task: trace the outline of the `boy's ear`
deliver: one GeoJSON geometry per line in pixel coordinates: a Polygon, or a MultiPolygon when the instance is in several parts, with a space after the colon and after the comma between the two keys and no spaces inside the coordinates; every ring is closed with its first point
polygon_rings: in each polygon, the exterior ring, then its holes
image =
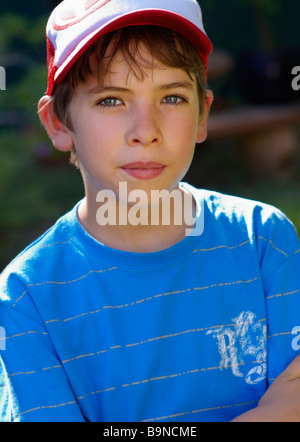
{"type": "Polygon", "coordinates": [[[196,143],[200,143],[204,142],[207,137],[207,121],[211,106],[213,102],[213,94],[211,90],[207,90],[205,101],[205,105],[203,114],[200,116],[199,120],[199,124],[197,134],[196,143]]]}
{"type": "Polygon", "coordinates": [[[55,148],[61,151],[70,151],[73,146],[73,139],[70,131],[59,119],[55,113],[53,107],[53,102],[49,96],[43,96],[40,100],[38,104],[38,110],[39,116],[55,148]]]}

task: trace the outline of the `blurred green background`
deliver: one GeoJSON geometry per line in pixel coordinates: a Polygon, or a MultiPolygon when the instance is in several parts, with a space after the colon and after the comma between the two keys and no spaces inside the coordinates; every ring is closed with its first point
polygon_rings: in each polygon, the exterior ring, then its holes
{"type": "MultiPolygon", "coordinates": [[[[259,200],[276,205],[288,215],[300,233],[300,119],[295,118],[295,111],[300,105],[300,91],[291,90],[291,67],[300,66],[298,20],[300,13],[300,4],[299,0],[235,0],[204,0],[201,2],[206,30],[214,45],[217,54],[210,68],[208,81],[215,95],[215,103],[211,113],[212,123],[207,141],[196,149],[195,159],[186,179],[194,185],[259,200]],[[263,129],[259,128],[248,112],[252,109],[263,109],[267,117],[274,108],[287,115],[291,108],[294,116],[288,117],[282,126],[277,121],[263,129]],[[254,62],[248,60],[255,55],[261,55],[263,51],[267,54],[267,70],[270,74],[265,83],[251,71],[254,62]],[[224,126],[224,116],[231,116],[232,130],[223,136],[217,129],[224,126]],[[245,112],[245,119],[237,126],[237,117],[231,115],[232,111],[245,112]],[[285,57],[282,68],[277,59],[283,53],[285,57]],[[266,97],[262,98],[265,89],[270,89],[266,97]],[[277,154],[279,160],[270,164],[277,154]],[[279,155],[277,143],[282,149],[279,155]],[[238,132],[243,125],[243,133],[238,132]],[[284,75],[279,78],[281,69],[284,75]]],[[[54,150],[37,116],[37,102],[46,89],[46,74],[45,27],[48,15],[58,1],[35,1],[27,2],[2,0],[0,10],[0,65],[6,69],[6,89],[0,91],[0,270],[6,266],[16,254],[53,224],[57,218],[73,207],[76,202],[84,196],[80,173],[68,164],[68,156],[54,150]]],[[[259,59],[259,69],[264,62],[259,59]]]]}

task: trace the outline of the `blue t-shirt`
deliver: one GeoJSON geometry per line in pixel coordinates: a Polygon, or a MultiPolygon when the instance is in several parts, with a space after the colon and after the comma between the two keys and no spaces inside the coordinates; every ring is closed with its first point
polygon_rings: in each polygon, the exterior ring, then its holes
{"type": "Polygon", "coordinates": [[[269,385],[295,357],[300,348],[300,244],[292,224],[281,212],[269,205],[185,186],[193,194],[198,203],[198,223],[203,224],[203,234],[188,236],[170,248],[155,253],[131,253],[110,248],[97,241],[84,230],[77,218],[77,205],[11,263],[0,278],[0,343],[1,353],[0,376],[0,415],[2,421],[136,421],[157,422],[228,421],[256,406],[269,385]]]}

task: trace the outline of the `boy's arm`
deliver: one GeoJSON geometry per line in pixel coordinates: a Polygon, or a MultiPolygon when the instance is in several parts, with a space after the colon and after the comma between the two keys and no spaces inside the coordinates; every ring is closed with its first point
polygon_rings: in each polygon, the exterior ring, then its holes
{"type": "Polygon", "coordinates": [[[267,336],[267,383],[269,387],[256,408],[236,418],[233,422],[300,422],[300,354],[299,336],[300,326],[300,243],[294,227],[290,222],[281,212],[276,210],[272,216],[264,223],[263,229],[257,233],[257,237],[261,238],[259,250],[261,277],[265,292],[266,312],[267,336]]]}
{"type": "Polygon", "coordinates": [[[72,389],[63,364],[60,360],[45,326],[37,317],[33,317],[34,311],[29,317],[28,313],[22,312],[9,306],[0,305],[0,321],[2,333],[0,343],[1,347],[0,362],[0,421],[43,422],[77,422],[84,421],[76,396],[72,389]]]}
{"type": "Polygon", "coordinates": [[[233,420],[232,422],[300,422],[300,356],[297,356],[291,364],[278,376],[264,395],[256,408],[249,411],[233,420]]]}

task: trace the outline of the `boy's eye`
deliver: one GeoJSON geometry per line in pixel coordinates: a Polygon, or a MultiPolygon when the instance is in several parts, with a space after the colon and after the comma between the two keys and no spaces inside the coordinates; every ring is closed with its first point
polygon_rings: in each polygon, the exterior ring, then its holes
{"type": "Polygon", "coordinates": [[[178,95],[172,95],[164,98],[163,101],[168,104],[179,104],[183,102],[186,102],[186,100],[182,97],[178,95]]]}
{"type": "Polygon", "coordinates": [[[116,106],[122,104],[122,101],[120,99],[113,97],[107,97],[99,102],[98,104],[105,107],[111,107],[116,106]]]}

